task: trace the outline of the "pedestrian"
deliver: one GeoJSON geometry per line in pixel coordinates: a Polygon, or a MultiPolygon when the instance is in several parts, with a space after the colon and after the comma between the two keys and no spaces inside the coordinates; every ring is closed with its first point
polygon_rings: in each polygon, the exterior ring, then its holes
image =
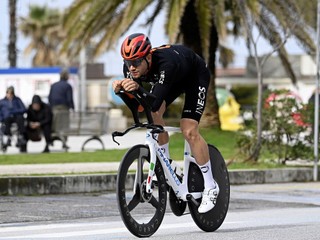
{"type": "Polygon", "coordinates": [[[36,141],[40,141],[41,139],[41,134],[43,133],[46,143],[43,153],[48,153],[50,152],[49,147],[52,141],[51,140],[51,128],[53,115],[50,106],[42,101],[40,96],[36,95],[34,95],[32,99],[32,103],[29,106],[27,112],[27,140],[36,141]]]}
{"type": "Polygon", "coordinates": [[[4,134],[3,145],[4,150],[9,146],[11,146],[11,138],[12,136],[11,127],[13,123],[16,123],[18,128],[18,141],[16,146],[20,148],[20,152],[26,152],[26,148],[25,131],[25,121],[24,114],[26,110],[25,106],[22,101],[19,97],[15,95],[15,91],[13,86],[9,86],[6,91],[6,96],[0,100],[0,121],[3,125],[2,129],[4,134]]]}
{"type": "MultiPolygon", "coordinates": [[[[185,92],[185,101],[180,123],[180,127],[185,138],[191,147],[191,151],[203,175],[205,188],[203,194],[201,205],[198,209],[200,213],[204,213],[210,210],[215,206],[217,197],[219,193],[219,186],[213,178],[209,156],[209,152],[207,144],[199,132],[199,122],[205,107],[206,99],[210,78],[210,74],[208,69],[204,60],[190,49],[181,45],[166,45],[156,48],[151,49],[151,44],[147,36],[140,33],[136,33],[127,37],[122,44],[121,49],[121,54],[124,60],[123,70],[125,79],[121,80],[115,80],[113,83],[113,88],[116,93],[123,89],[126,91],[133,91],[143,87],[141,83],[146,82],[151,83],[152,87],[151,91],[156,97],[152,107],[152,116],[155,124],[165,125],[163,115],[167,107],[179,96],[185,92]]],[[[167,158],[170,158],[168,144],[170,135],[166,132],[159,134],[158,138],[159,144],[165,151],[167,158]]]]}
{"type": "MultiPolygon", "coordinates": [[[[69,129],[70,118],[69,117],[69,111],[74,111],[73,90],[71,85],[67,82],[69,78],[69,71],[65,68],[60,71],[60,80],[57,82],[51,85],[50,91],[48,99],[53,113],[53,124],[52,128],[53,132],[57,131],[56,127],[58,119],[62,119],[58,115],[59,113],[62,117],[64,121],[59,123],[59,126],[66,130],[69,129]]],[[[67,142],[67,136],[64,136],[65,140],[64,143],[67,142]]],[[[68,146],[64,144],[63,148],[68,148],[68,146]]]]}
{"type": "Polygon", "coordinates": [[[69,78],[69,71],[66,69],[62,69],[60,73],[60,81],[57,82],[51,85],[49,96],[49,103],[51,107],[53,112],[61,110],[69,111],[70,110],[74,111],[73,91],[72,86],[67,82],[69,78]]]}

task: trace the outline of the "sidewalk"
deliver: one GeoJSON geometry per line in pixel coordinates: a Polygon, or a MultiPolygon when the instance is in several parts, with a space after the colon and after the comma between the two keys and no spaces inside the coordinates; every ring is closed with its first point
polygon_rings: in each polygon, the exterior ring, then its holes
{"type": "MultiPolygon", "coordinates": [[[[72,163],[50,164],[1,165],[0,168],[0,195],[22,195],[79,193],[90,192],[115,191],[116,187],[116,173],[119,166],[119,162],[107,162],[103,163],[72,163]]],[[[313,180],[313,172],[312,168],[289,168],[283,169],[259,170],[251,170],[229,171],[230,184],[246,184],[288,182],[304,182],[313,180]]],[[[101,137],[106,149],[125,149],[140,143],[144,144],[145,135],[145,131],[133,131],[128,133],[125,137],[115,139],[120,143],[120,146],[113,142],[110,133],[101,137]]],[[[69,152],[80,152],[82,145],[87,138],[85,137],[70,137],[68,140],[69,152]]],[[[45,144],[43,139],[41,142],[32,142],[28,143],[28,153],[41,153],[45,144]]],[[[85,148],[88,151],[96,149],[101,149],[100,143],[96,141],[92,141],[87,144],[85,148]]],[[[56,142],[54,147],[51,148],[51,154],[57,154],[64,151],[61,147],[61,142],[56,142]]],[[[14,147],[10,147],[6,154],[0,153],[0,165],[1,164],[1,158],[8,154],[19,154],[18,149],[14,147]]],[[[178,161],[179,165],[183,167],[183,161],[178,161]]]]}
{"type": "MultiPolygon", "coordinates": [[[[14,176],[43,174],[66,174],[89,173],[116,172],[118,169],[120,161],[119,162],[83,163],[72,163],[50,164],[37,164],[5,165],[1,165],[1,160],[2,156],[13,154],[20,154],[18,148],[13,146],[8,148],[7,152],[5,153],[0,152],[0,176],[14,176]]],[[[106,134],[100,137],[106,149],[128,149],[137,144],[144,144],[145,140],[145,131],[141,130],[134,130],[121,137],[117,137],[115,140],[121,144],[119,145],[112,141],[112,134],[106,134]]],[[[67,144],[70,147],[67,152],[81,152],[82,144],[90,137],[84,136],[69,136],[67,144]]],[[[41,153],[45,145],[45,141],[43,137],[40,142],[33,142],[29,141],[27,147],[28,153],[36,154],[41,153]]],[[[92,140],[85,145],[85,151],[93,151],[102,149],[101,143],[95,140],[92,140]]],[[[62,142],[58,141],[54,141],[54,146],[50,147],[51,154],[57,154],[63,152],[62,146],[62,142]]],[[[22,153],[20,157],[24,157],[22,153]]]]}
{"type": "MultiPolygon", "coordinates": [[[[119,162],[83,163],[72,163],[50,164],[37,164],[5,165],[1,165],[1,158],[6,155],[15,154],[20,154],[18,148],[14,147],[9,147],[6,153],[0,152],[0,176],[17,176],[26,175],[65,174],[89,173],[116,172],[118,169],[120,161],[119,162]]],[[[145,132],[137,130],[136,131],[132,131],[123,137],[117,137],[116,140],[121,144],[119,145],[113,142],[111,134],[108,134],[101,136],[101,141],[102,140],[106,149],[128,149],[133,146],[140,143],[143,144],[145,140],[145,132]]],[[[68,138],[67,145],[70,147],[67,152],[81,152],[82,145],[88,137],[82,136],[72,136],[68,138]]],[[[28,142],[28,153],[36,154],[41,153],[45,145],[44,138],[39,142],[28,142]]],[[[93,140],[85,145],[85,151],[93,151],[102,149],[101,143],[95,140],[93,140]]],[[[50,147],[51,154],[57,154],[63,152],[61,141],[55,141],[53,147],[50,147]]],[[[24,157],[22,153],[20,157],[24,157]]]]}
{"type": "MultiPolygon", "coordinates": [[[[144,143],[145,139],[145,132],[137,130],[136,131],[132,131],[128,133],[122,137],[117,137],[116,140],[120,143],[119,147],[115,142],[113,142],[111,134],[106,134],[101,137],[101,141],[102,140],[106,149],[122,149],[129,148],[136,144],[140,143],[144,143]]],[[[81,152],[81,148],[83,143],[90,137],[86,136],[70,136],[68,138],[67,145],[70,147],[67,152],[81,152]]],[[[44,138],[39,142],[35,142],[29,141],[27,148],[28,153],[41,153],[45,146],[45,142],[44,138]]],[[[93,140],[85,145],[85,150],[90,151],[102,149],[101,145],[97,140],[93,140]]],[[[58,141],[54,141],[54,146],[51,146],[50,149],[51,153],[63,152],[62,146],[62,142],[58,141]]],[[[1,162],[1,155],[12,154],[19,154],[19,150],[16,146],[8,147],[7,152],[3,154],[0,150],[0,164],[1,162]]]]}
{"type": "Polygon", "coordinates": [[[31,175],[35,175],[66,174],[80,174],[87,173],[85,174],[92,173],[106,173],[115,172],[118,170],[119,164],[118,162],[111,162],[107,163],[72,163],[50,164],[32,164],[10,165],[0,165],[0,176],[20,176],[24,175],[26,176],[31,175]]]}

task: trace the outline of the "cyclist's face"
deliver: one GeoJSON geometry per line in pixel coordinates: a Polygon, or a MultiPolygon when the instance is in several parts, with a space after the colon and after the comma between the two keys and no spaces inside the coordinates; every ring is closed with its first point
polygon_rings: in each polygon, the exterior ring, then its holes
{"type": "Polygon", "coordinates": [[[147,61],[148,61],[150,65],[151,57],[151,55],[149,54],[144,58],[135,60],[131,62],[132,61],[125,62],[133,78],[139,78],[142,76],[147,74],[148,70],[148,65],[147,61]]]}

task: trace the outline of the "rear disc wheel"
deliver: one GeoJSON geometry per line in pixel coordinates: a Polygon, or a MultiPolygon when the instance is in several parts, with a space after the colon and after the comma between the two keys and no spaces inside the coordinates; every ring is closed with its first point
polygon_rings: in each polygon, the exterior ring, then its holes
{"type": "MultiPolygon", "coordinates": [[[[216,147],[212,145],[208,145],[211,162],[211,168],[213,172],[213,176],[216,182],[218,183],[220,190],[216,203],[215,207],[211,210],[209,212],[200,214],[198,211],[198,207],[192,201],[188,202],[189,209],[192,217],[197,226],[204,231],[211,232],[217,230],[222,224],[226,216],[228,210],[230,194],[230,186],[228,173],[226,165],[224,160],[221,154],[216,147]]],[[[202,174],[199,168],[196,164],[192,163],[190,165],[188,176],[188,186],[189,192],[202,192],[204,189],[204,183],[202,174]]],[[[198,203],[200,204],[202,199],[197,199],[198,203]]]]}

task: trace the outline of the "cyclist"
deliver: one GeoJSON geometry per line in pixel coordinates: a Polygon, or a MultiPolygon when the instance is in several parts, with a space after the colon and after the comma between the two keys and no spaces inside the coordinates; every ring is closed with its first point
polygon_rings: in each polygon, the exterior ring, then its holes
{"type": "MultiPolygon", "coordinates": [[[[123,89],[126,91],[133,91],[143,87],[141,82],[146,82],[151,83],[152,87],[151,91],[156,97],[152,107],[152,116],[155,124],[164,125],[163,115],[167,107],[181,94],[185,92],[185,102],[180,123],[180,127],[184,137],[190,145],[191,151],[197,162],[203,174],[205,188],[203,194],[202,202],[198,209],[201,214],[210,211],[215,205],[219,192],[219,187],[213,178],[207,144],[199,132],[199,122],[205,107],[207,91],[210,79],[210,74],[203,59],[201,58],[191,50],[181,45],[165,45],[152,49],[150,41],[147,36],[141,33],[135,33],[127,37],[122,44],[121,49],[121,54],[124,60],[123,71],[125,78],[121,80],[115,80],[113,83],[113,89],[116,93],[123,89]]],[[[169,134],[166,132],[160,134],[158,138],[159,144],[164,150],[167,158],[170,158],[169,151],[169,134]]]]}

